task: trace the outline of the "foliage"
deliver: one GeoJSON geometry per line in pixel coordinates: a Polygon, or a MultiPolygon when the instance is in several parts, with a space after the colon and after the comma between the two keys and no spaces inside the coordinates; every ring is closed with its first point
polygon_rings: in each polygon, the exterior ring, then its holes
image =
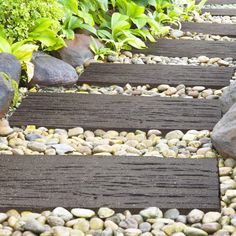
{"type": "Polygon", "coordinates": [[[28,38],[31,30],[36,24],[38,19],[42,18],[46,18],[50,19],[52,23],[51,28],[54,32],[58,32],[60,29],[60,20],[64,17],[64,13],[62,9],[61,4],[59,4],[57,0],[45,0],[41,1],[35,0],[0,0],[0,25],[2,25],[5,31],[7,37],[11,42],[15,42],[23,40],[28,38]]]}
{"type": "MultiPolygon", "coordinates": [[[[190,14],[195,10],[199,10],[206,0],[202,1],[199,6],[195,5],[195,0],[93,0],[89,1],[85,0],[59,0],[67,14],[63,22],[63,35],[70,39],[74,38],[74,30],[78,28],[81,29],[85,29],[91,32],[107,45],[105,46],[117,52],[123,49],[129,49],[131,46],[137,48],[141,49],[145,47],[145,40],[155,41],[155,38],[166,34],[169,32],[171,24],[177,24],[183,20],[187,20],[190,14]]],[[[101,56],[101,49],[96,51],[93,45],[93,51],[99,52],[101,56]]]]}

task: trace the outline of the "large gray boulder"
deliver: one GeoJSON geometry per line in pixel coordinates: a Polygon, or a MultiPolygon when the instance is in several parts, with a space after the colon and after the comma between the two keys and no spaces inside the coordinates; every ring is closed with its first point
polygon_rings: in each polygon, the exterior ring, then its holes
{"type": "Polygon", "coordinates": [[[234,82],[230,84],[230,86],[225,89],[223,95],[220,99],[222,106],[222,112],[225,114],[230,108],[235,102],[236,104],[236,82],[234,82]]]}
{"type": "Polygon", "coordinates": [[[8,111],[9,108],[11,104],[14,93],[14,91],[9,80],[8,80],[1,75],[0,76],[0,119],[3,118],[8,111]]]}
{"type": "Polygon", "coordinates": [[[232,158],[236,159],[236,102],[230,109],[217,124],[214,128],[213,130],[212,137],[212,142],[214,146],[223,158],[232,158]]]}
{"type": "MultiPolygon", "coordinates": [[[[94,58],[94,55],[90,49],[90,44],[92,43],[92,39],[90,35],[88,34],[83,34],[79,33],[81,34],[75,34],[75,36],[74,40],[66,40],[66,44],[67,46],[57,51],[56,56],[57,54],[57,57],[68,63],[74,67],[76,67],[84,64],[86,61],[94,58]]],[[[96,42],[99,48],[103,46],[99,41],[100,40],[95,39],[96,42]]]]}
{"type": "Polygon", "coordinates": [[[17,58],[14,55],[6,53],[0,53],[0,72],[2,72],[6,74],[11,78],[15,80],[18,84],[19,83],[21,75],[21,65],[17,58]]]}
{"type": "Polygon", "coordinates": [[[35,52],[33,55],[32,62],[34,65],[34,75],[30,83],[31,86],[37,85],[42,86],[67,86],[72,85],[76,83],[78,79],[78,75],[76,71],[72,66],[65,62],[49,55],[41,52],[35,52]]]}

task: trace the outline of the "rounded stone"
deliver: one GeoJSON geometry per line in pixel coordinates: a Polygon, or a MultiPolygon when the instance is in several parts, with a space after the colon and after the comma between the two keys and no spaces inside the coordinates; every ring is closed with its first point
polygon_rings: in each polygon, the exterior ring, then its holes
{"type": "Polygon", "coordinates": [[[200,210],[196,209],[192,210],[187,216],[187,221],[192,224],[196,223],[201,222],[204,216],[204,212],[200,210]]]}
{"type": "Polygon", "coordinates": [[[164,214],[164,218],[168,218],[171,219],[176,220],[180,214],[179,210],[177,209],[171,209],[167,210],[164,214]]]}
{"type": "Polygon", "coordinates": [[[127,236],[138,236],[143,232],[139,229],[127,229],[124,231],[124,235],[127,236]]]}
{"type": "Polygon", "coordinates": [[[64,208],[60,207],[55,208],[52,212],[55,216],[57,216],[61,218],[65,221],[68,221],[72,219],[73,217],[73,216],[69,211],[64,208]]]}
{"type": "Polygon", "coordinates": [[[162,212],[159,208],[155,207],[151,207],[147,208],[141,211],[140,212],[139,214],[145,218],[161,218],[163,217],[163,213],[162,212]]]}
{"type": "Polygon", "coordinates": [[[65,223],[63,219],[57,216],[49,216],[47,219],[48,224],[52,227],[57,226],[64,226],[65,223]]]}
{"type": "Polygon", "coordinates": [[[205,214],[202,221],[204,223],[209,223],[216,222],[220,219],[221,215],[219,212],[209,212],[205,214]]]}
{"type": "Polygon", "coordinates": [[[90,229],[95,230],[99,230],[103,229],[104,223],[102,220],[96,217],[94,219],[93,217],[90,221],[90,229]]]}
{"type": "Polygon", "coordinates": [[[101,208],[98,210],[98,216],[101,218],[107,218],[113,216],[115,213],[115,211],[109,208],[105,207],[101,208]]]}
{"type": "Polygon", "coordinates": [[[74,216],[84,218],[90,218],[94,216],[95,216],[95,212],[93,210],[81,208],[75,208],[71,210],[71,212],[74,216]]]}
{"type": "Polygon", "coordinates": [[[61,226],[57,226],[53,228],[53,236],[70,236],[70,230],[68,228],[61,226]]]}
{"type": "Polygon", "coordinates": [[[78,219],[77,221],[73,226],[74,229],[76,229],[80,230],[85,233],[87,233],[89,230],[90,226],[89,222],[85,219],[81,218],[82,219],[78,219]]]}
{"type": "Polygon", "coordinates": [[[151,229],[151,224],[147,222],[144,222],[140,224],[139,227],[139,229],[143,232],[141,233],[149,232],[151,229]]]}

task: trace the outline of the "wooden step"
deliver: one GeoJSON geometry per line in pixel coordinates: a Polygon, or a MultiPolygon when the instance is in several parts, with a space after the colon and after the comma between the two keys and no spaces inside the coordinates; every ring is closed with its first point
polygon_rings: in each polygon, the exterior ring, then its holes
{"type": "Polygon", "coordinates": [[[51,128],[70,128],[80,126],[86,129],[96,129],[100,128],[106,130],[114,129],[117,130],[135,130],[139,129],[144,130],[155,129],[159,129],[165,132],[177,129],[185,131],[193,129],[200,130],[208,129],[211,130],[221,117],[221,112],[219,102],[215,100],[169,98],[130,96],[118,95],[114,96],[108,95],[94,95],[57,93],[32,93],[25,99],[10,119],[11,126],[19,126],[33,125],[51,128]]]}
{"type": "Polygon", "coordinates": [[[197,57],[203,55],[210,57],[216,57],[225,58],[229,57],[236,58],[236,42],[209,41],[193,40],[182,40],[164,39],[160,39],[155,43],[147,43],[148,48],[141,50],[135,49],[131,50],[135,53],[142,53],[148,55],[158,55],[170,57],[197,57]]]}
{"type": "Polygon", "coordinates": [[[134,86],[149,84],[153,87],[162,84],[167,84],[173,86],[178,86],[179,84],[183,84],[187,86],[195,86],[199,85],[204,86],[210,88],[221,88],[229,85],[231,79],[235,68],[204,67],[200,66],[159,65],[161,64],[151,65],[141,65],[113,64],[91,64],[79,78],[79,84],[85,83],[93,85],[105,86],[109,86],[115,84],[120,86],[124,86],[128,83],[134,86]]]}
{"type": "Polygon", "coordinates": [[[227,36],[235,37],[236,35],[236,25],[234,24],[228,24],[210,23],[202,23],[188,22],[184,22],[183,21],[181,30],[187,32],[187,31],[192,32],[193,32],[216,35],[227,36]]]}
{"type": "Polygon", "coordinates": [[[3,211],[10,209],[42,211],[52,209],[59,206],[67,207],[68,209],[80,207],[95,209],[103,206],[107,206],[119,211],[128,209],[137,214],[141,209],[152,206],[156,206],[164,210],[171,208],[178,208],[182,213],[186,213],[195,208],[201,209],[205,212],[210,211],[220,211],[219,184],[218,176],[217,159],[181,159],[150,157],[91,157],[69,156],[65,157],[61,156],[0,156],[0,180],[1,184],[0,193],[0,210],[3,211]]]}
{"type": "Polygon", "coordinates": [[[202,13],[204,13],[208,12],[213,16],[236,16],[236,9],[222,9],[218,8],[220,9],[202,9],[202,13]]]}

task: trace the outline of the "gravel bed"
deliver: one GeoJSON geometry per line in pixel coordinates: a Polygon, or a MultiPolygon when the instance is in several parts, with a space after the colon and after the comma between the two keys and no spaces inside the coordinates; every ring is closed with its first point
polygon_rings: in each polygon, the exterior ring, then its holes
{"type": "Polygon", "coordinates": [[[203,6],[203,9],[236,9],[236,4],[207,4],[203,6]]]}
{"type": "Polygon", "coordinates": [[[128,210],[121,212],[115,212],[112,208],[102,207],[96,212],[90,209],[76,208],[70,210],[60,207],[55,208],[51,211],[45,211],[38,213],[27,211],[19,212],[14,209],[8,211],[4,213],[0,213],[0,235],[3,236],[94,236],[184,236],[205,236],[209,235],[220,236],[236,236],[236,164],[235,160],[231,159],[226,160],[220,159],[219,163],[221,194],[221,202],[222,208],[221,213],[217,212],[209,212],[205,213],[197,209],[191,210],[187,215],[183,215],[176,209],[170,209],[165,212],[154,206],[142,210],[137,214],[133,214],[128,210]]]}
{"type": "MultiPolygon", "coordinates": [[[[130,64],[154,64],[175,65],[191,65],[200,66],[198,65],[205,66],[211,66],[215,67],[219,66],[226,67],[236,67],[236,60],[230,57],[224,58],[214,57],[216,58],[210,58],[203,55],[198,57],[194,57],[190,58],[186,57],[169,57],[153,55],[146,55],[141,53],[139,54],[132,54],[132,53],[128,51],[124,51],[120,56],[109,55],[107,58],[107,62],[121,64],[119,63],[130,64]]],[[[97,62],[93,60],[90,60],[84,65],[87,66],[91,63],[97,62]]]]}
{"type": "Polygon", "coordinates": [[[169,35],[164,38],[173,39],[178,39],[193,40],[197,40],[214,41],[218,41],[231,42],[235,42],[236,40],[236,38],[233,38],[226,36],[215,35],[207,34],[192,32],[184,32],[181,30],[171,30],[169,35]]]}
{"type": "Polygon", "coordinates": [[[217,89],[208,89],[203,86],[187,87],[185,85],[181,84],[175,87],[164,84],[162,84],[157,87],[152,87],[149,85],[136,86],[132,86],[129,84],[123,87],[115,85],[104,87],[94,86],[86,84],[81,85],[83,86],[74,86],[73,88],[55,87],[39,89],[38,92],[65,93],[93,94],[115,95],[138,96],[147,96],[152,97],[156,96],[161,97],[177,97],[186,98],[209,99],[217,99],[222,96],[223,92],[225,88],[216,90],[217,89]]]}
{"type": "Polygon", "coordinates": [[[229,24],[235,24],[236,22],[236,16],[213,16],[209,13],[207,12],[203,14],[194,13],[196,14],[188,20],[201,23],[212,23],[229,24]]]}
{"type": "Polygon", "coordinates": [[[211,133],[207,130],[198,131],[194,130],[191,130],[185,133],[177,130],[170,132],[163,136],[159,130],[152,130],[145,132],[138,130],[135,132],[119,132],[111,130],[106,132],[100,129],[93,132],[88,130],[84,132],[83,128],[79,127],[67,130],[61,129],[48,129],[43,127],[36,129],[36,126],[29,126],[24,129],[15,128],[13,133],[10,134],[6,137],[0,137],[0,154],[35,155],[68,155],[66,154],[75,155],[123,155],[152,156],[166,157],[193,158],[217,157],[217,152],[213,149],[210,137],[211,133]]]}

